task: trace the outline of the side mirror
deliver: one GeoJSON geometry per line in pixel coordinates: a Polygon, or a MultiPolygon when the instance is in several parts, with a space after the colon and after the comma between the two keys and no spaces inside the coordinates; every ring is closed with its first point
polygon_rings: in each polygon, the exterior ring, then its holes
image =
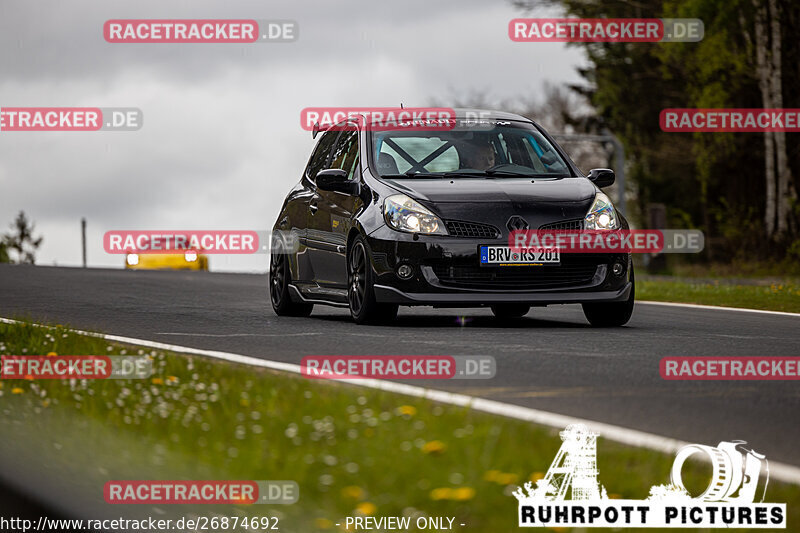
{"type": "Polygon", "coordinates": [[[605,168],[596,168],[589,171],[588,179],[594,183],[597,187],[604,188],[613,185],[615,181],[615,174],[613,170],[605,168]]]}
{"type": "Polygon", "coordinates": [[[339,169],[325,169],[317,173],[316,178],[316,184],[319,189],[326,191],[331,191],[338,192],[350,195],[357,195],[360,189],[357,181],[348,180],[346,171],[339,169]]]}

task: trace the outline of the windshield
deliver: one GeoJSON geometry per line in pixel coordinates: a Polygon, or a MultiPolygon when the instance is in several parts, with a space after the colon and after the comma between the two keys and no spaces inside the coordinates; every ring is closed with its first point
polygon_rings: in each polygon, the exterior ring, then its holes
{"type": "Polygon", "coordinates": [[[553,178],[571,176],[568,165],[546,138],[533,125],[506,121],[481,121],[472,126],[463,126],[463,122],[452,130],[390,131],[371,131],[375,167],[380,177],[538,177],[553,178]]]}

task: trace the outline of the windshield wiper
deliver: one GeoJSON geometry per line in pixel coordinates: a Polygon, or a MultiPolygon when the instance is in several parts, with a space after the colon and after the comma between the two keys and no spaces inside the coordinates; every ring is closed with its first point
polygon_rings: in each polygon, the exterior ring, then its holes
{"type": "Polygon", "coordinates": [[[446,175],[442,173],[414,172],[409,172],[411,171],[401,174],[394,173],[392,174],[381,174],[380,177],[383,178],[411,178],[416,177],[427,178],[431,177],[436,178],[442,178],[446,175]]]}
{"type": "Polygon", "coordinates": [[[567,177],[569,176],[559,174],[539,173],[528,167],[512,163],[501,163],[484,170],[485,174],[489,176],[499,175],[506,176],[538,178],[550,177],[555,178],[567,177]]]}
{"type": "Polygon", "coordinates": [[[402,174],[385,174],[381,177],[389,177],[402,178],[406,177],[413,178],[444,178],[456,176],[466,176],[473,177],[471,176],[486,177],[486,172],[475,169],[465,169],[465,170],[442,172],[420,172],[409,170],[402,174]]]}
{"type": "Polygon", "coordinates": [[[493,170],[490,169],[484,172],[490,176],[498,175],[507,176],[521,177],[532,178],[565,178],[570,176],[566,174],[533,173],[519,172],[508,170],[503,170],[499,169],[493,170]]]}
{"type": "Polygon", "coordinates": [[[486,171],[475,169],[460,169],[462,170],[451,171],[443,173],[447,177],[455,176],[468,177],[478,177],[489,178],[493,177],[485,172],[486,171]]]}
{"type": "Polygon", "coordinates": [[[531,173],[517,172],[509,170],[497,169],[480,170],[476,169],[462,169],[462,170],[443,172],[419,172],[410,170],[400,174],[382,174],[381,178],[437,178],[460,177],[478,177],[491,179],[497,176],[519,177],[530,178],[547,178],[558,179],[570,177],[569,175],[565,174],[531,173]]]}
{"type": "Polygon", "coordinates": [[[408,169],[404,174],[405,176],[412,177],[443,177],[444,174],[440,172],[422,172],[416,171],[412,169],[408,169]]]}

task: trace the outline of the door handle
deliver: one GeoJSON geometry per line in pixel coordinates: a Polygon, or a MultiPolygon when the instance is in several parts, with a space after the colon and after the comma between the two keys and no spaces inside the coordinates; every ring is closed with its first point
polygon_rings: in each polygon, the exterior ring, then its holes
{"type": "Polygon", "coordinates": [[[311,203],[309,206],[309,210],[311,211],[312,215],[316,213],[318,209],[318,207],[316,203],[311,203]]]}

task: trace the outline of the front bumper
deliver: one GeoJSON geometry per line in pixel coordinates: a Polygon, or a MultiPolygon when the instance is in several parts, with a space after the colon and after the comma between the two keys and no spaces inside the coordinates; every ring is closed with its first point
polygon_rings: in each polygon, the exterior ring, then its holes
{"type": "Polygon", "coordinates": [[[522,303],[541,306],[553,304],[585,303],[592,302],[615,302],[628,300],[633,284],[627,281],[622,289],[615,291],[576,292],[546,292],[528,293],[506,292],[482,293],[464,293],[460,292],[446,293],[406,293],[393,287],[380,285],[374,285],[376,300],[380,302],[393,303],[404,305],[423,305],[443,307],[471,307],[486,306],[501,303],[522,303]]]}
{"type": "Polygon", "coordinates": [[[596,302],[611,302],[628,300],[632,287],[630,279],[631,263],[630,254],[589,254],[585,253],[563,254],[559,266],[514,267],[480,267],[477,247],[488,244],[504,245],[504,239],[467,239],[442,236],[412,236],[383,227],[370,234],[367,239],[372,253],[376,301],[409,305],[422,305],[462,307],[485,306],[502,303],[527,303],[531,305],[596,302]],[[403,281],[395,271],[402,263],[413,267],[413,277],[403,281]],[[623,271],[617,275],[612,273],[613,263],[623,264],[623,271]]]}

